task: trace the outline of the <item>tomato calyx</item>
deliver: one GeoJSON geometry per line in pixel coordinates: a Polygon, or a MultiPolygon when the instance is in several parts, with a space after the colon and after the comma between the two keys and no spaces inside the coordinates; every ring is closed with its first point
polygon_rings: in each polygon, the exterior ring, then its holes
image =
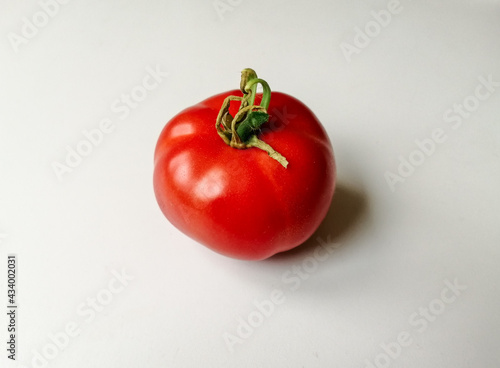
{"type": "Polygon", "coordinates": [[[243,96],[230,96],[226,97],[219,112],[215,125],[217,132],[224,142],[231,147],[239,149],[245,149],[253,147],[258,148],[267,152],[269,156],[277,161],[286,169],[288,162],[286,158],[276,151],[268,144],[257,137],[260,127],[269,120],[269,115],[267,112],[271,97],[271,91],[267,82],[257,77],[256,71],[246,67],[242,72],[240,86],[243,96]],[[234,118],[229,112],[229,108],[232,101],[240,101],[240,107],[234,118]],[[261,84],[263,88],[263,95],[260,105],[255,105],[255,98],[258,84],[261,84]]]}

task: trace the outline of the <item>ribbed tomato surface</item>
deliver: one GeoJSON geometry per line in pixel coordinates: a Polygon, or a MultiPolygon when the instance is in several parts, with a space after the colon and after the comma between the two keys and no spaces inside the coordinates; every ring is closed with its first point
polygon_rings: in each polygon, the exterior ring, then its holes
{"type": "MultiPolygon", "coordinates": [[[[230,95],[242,96],[240,91],[234,90],[214,96],[182,111],[169,121],[160,135],[155,152],[154,187],[156,198],[163,213],[174,226],[193,239],[217,252],[230,257],[249,260],[260,260],[295,247],[307,240],[318,227],[325,216],[330,205],[335,185],[335,163],[331,143],[323,127],[310,109],[294,97],[278,92],[272,92],[268,112],[271,118],[262,128],[257,137],[264,141],[287,159],[289,163],[287,169],[259,148],[238,149],[228,146],[216,132],[215,123],[218,113],[225,98],[230,95]]],[[[233,116],[238,108],[237,104],[229,109],[233,116]]]]}

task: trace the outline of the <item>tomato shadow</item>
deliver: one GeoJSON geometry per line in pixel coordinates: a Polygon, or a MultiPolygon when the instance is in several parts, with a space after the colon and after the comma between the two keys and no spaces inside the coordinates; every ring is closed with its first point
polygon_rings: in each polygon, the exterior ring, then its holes
{"type": "Polygon", "coordinates": [[[305,257],[320,245],[330,245],[335,244],[333,248],[341,248],[349,243],[341,241],[352,233],[359,223],[362,218],[366,215],[368,207],[368,201],[366,196],[361,190],[348,187],[338,182],[328,213],[314,234],[305,242],[299,246],[291,250],[285,252],[279,253],[268,259],[270,261],[286,262],[292,260],[305,257]]]}

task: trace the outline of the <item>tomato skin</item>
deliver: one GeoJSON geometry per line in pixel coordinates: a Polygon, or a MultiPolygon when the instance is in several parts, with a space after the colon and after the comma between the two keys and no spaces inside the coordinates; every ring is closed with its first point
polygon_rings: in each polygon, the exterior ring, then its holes
{"type": "Polygon", "coordinates": [[[268,110],[270,121],[264,125],[258,137],[270,145],[288,160],[289,166],[285,168],[259,148],[238,149],[228,146],[216,132],[215,123],[218,113],[225,98],[230,95],[242,96],[238,89],[216,95],[180,112],[168,122],[161,133],[155,150],[154,189],[157,201],[163,213],[174,226],[193,239],[219,253],[234,258],[248,260],[261,260],[298,246],[308,239],[318,227],[328,211],[335,187],[336,171],[332,146],[324,129],[313,113],[300,101],[284,93],[273,92],[268,110]]]}

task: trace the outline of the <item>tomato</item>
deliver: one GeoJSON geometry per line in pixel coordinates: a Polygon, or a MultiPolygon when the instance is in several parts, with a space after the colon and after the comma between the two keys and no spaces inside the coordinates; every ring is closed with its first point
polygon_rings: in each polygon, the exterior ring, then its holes
{"type": "Polygon", "coordinates": [[[180,112],[168,122],[160,134],[154,154],[154,191],[161,211],[174,226],[194,240],[223,255],[243,260],[261,260],[295,247],[306,241],[318,227],[328,211],[334,191],[336,172],[332,146],[324,129],[312,111],[296,98],[283,93],[271,92],[266,83],[256,77],[251,69],[244,70],[251,73],[242,79],[241,89],[218,94],[180,112]],[[255,93],[258,82],[264,86],[264,95],[255,93]]]}

